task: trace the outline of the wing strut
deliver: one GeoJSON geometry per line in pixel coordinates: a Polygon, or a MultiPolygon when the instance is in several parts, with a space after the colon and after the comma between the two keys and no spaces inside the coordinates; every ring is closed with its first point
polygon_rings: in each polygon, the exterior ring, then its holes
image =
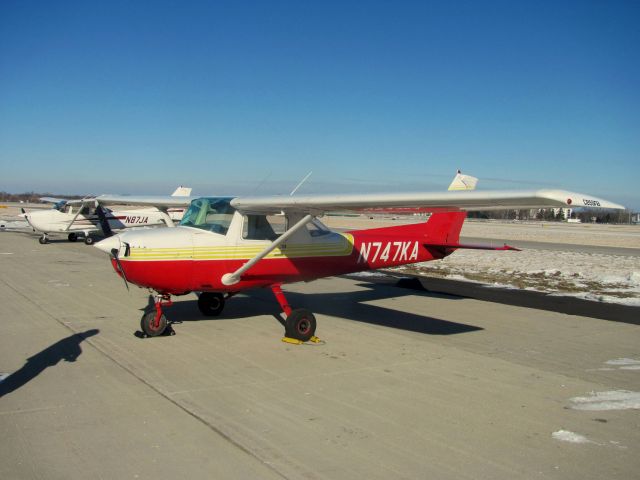
{"type": "Polygon", "coordinates": [[[66,227],[64,231],[68,231],[81,213],[83,209],[86,205],[90,204],[90,201],[86,201],[83,199],[79,204],[78,210],[73,218],[66,227]]]}
{"type": "Polygon", "coordinates": [[[223,284],[228,286],[233,285],[239,282],[242,275],[270,253],[313,219],[314,215],[309,214],[305,216],[292,227],[274,241],[261,252],[239,268],[234,273],[227,273],[222,276],[221,280],[223,284]]]}
{"type": "MultiPolygon", "coordinates": [[[[169,214],[168,215],[167,207],[156,207],[159,212],[160,212],[161,216],[167,227],[173,228],[175,225],[169,214]]],[[[185,187],[180,187],[183,188],[185,187]]]]}

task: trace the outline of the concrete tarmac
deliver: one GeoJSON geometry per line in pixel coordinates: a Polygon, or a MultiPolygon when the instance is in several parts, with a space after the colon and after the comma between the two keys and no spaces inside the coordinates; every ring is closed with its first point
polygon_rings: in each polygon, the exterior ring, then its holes
{"type": "Polygon", "coordinates": [[[194,295],[180,297],[166,314],[180,320],[175,336],[141,340],[134,335],[148,292],[134,287],[128,293],[101,251],[62,240],[39,246],[36,236],[7,232],[0,235],[0,370],[5,378],[0,387],[0,479],[238,478],[339,479],[435,478],[440,479],[622,479],[637,478],[640,467],[640,420],[637,409],[588,411],[573,409],[571,399],[605,391],[640,391],[640,371],[605,363],[619,358],[640,359],[640,327],[633,324],[403,288],[363,278],[332,278],[285,287],[290,303],[315,311],[323,344],[295,346],[280,342],[282,328],[273,316],[279,309],[270,291],[262,290],[231,298],[221,318],[204,318],[197,309],[194,295]],[[562,442],[551,435],[562,431],[582,435],[583,443],[562,442]]]}

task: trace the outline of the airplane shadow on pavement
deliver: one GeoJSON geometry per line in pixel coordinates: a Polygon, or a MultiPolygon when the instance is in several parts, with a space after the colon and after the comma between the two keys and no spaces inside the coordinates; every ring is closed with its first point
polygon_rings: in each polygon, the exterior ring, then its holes
{"type": "Polygon", "coordinates": [[[54,366],[62,360],[69,362],[75,362],[82,352],[80,345],[84,340],[99,333],[99,329],[92,329],[84,332],[80,332],[69,336],[55,343],[43,350],[28,358],[23,366],[0,382],[0,398],[20,388],[43,372],[48,367],[54,366]]]}
{"type": "MultiPolygon", "coordinates": [[[[286,296],[293,308],[307,308],[317,315],[327,315],[349,321],[354,321],[430,335],[451,335],[482,330],[481,327],[444,320],[424,315],[394,309],[394,305],[385,307],[368,303],[378,300],[390,299],[397,302],[398,308],[402,308],[402,297],[410,295],[442,298],[443,295],[416,291],[383,284],[363,282],[356,285],[364,290],[329,293],[300,293],[285,291],[286,296]]],[[[171,319],[184,322],[210,320],[238,320],[257,315],[272,315],[279,319],[279,307],[270,289],[256,289],[229,299],[220,317],[206,317],[200,313],[195,300],[179,302],[166,311],[171,319]]],[[[464,298],[454,296],[444,295],[454,300],[464,298]]]]}

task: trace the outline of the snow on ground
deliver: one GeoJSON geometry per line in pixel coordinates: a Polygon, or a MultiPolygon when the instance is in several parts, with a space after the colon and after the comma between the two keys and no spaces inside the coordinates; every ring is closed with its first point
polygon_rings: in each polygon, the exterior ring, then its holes
{"type": "Polygon", "coordinates": [[[569,295],[596,301],[619,303],[634,306],[640,306],[640,256],[609,255],[593,253],[529,249],[522,251],[494,251],[458,250],[445,259],[410,266],[398,267],[395,271],[445,278],[465,280],[496,286],[532,290],[561,295],[569,295]]]}
{"type": "Polygon", "coordinates": [[[609,360],[604,363],[608,365],[619,367],[620,370],[640,370],[640,360],[633,359],[627,358],[617,358],[619,359],[609,360]]]}
{"type": "Polygon", "coordinates": [[[570,431],[564,430],[560,430],[552,433],[552,437],[555,439],[572,443],[594,443],[588,439],[584,436],[570,431]]]}
{"type": "Polygon", "coordinates": [[[591,392],[590,396],[580,397],[574,397],[570,399],[572,409],[590,411],[606,411],[613,410],[640,409],[640,392],[636,392],[624,390],[619,390],[615,391],[591,392]]]}

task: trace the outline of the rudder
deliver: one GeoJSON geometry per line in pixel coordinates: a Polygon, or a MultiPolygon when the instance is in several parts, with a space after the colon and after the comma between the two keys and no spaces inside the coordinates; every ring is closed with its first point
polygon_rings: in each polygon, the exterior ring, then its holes
{"type": "Polygon", "coordinates": [[[454,244],[459,243],[460,233],[466,216],[466,212],[447,212],[445,213],[433,213],[428,220],[426,224],[426,230],[425,234],[427,243],[440,244],[454,244]]]}

